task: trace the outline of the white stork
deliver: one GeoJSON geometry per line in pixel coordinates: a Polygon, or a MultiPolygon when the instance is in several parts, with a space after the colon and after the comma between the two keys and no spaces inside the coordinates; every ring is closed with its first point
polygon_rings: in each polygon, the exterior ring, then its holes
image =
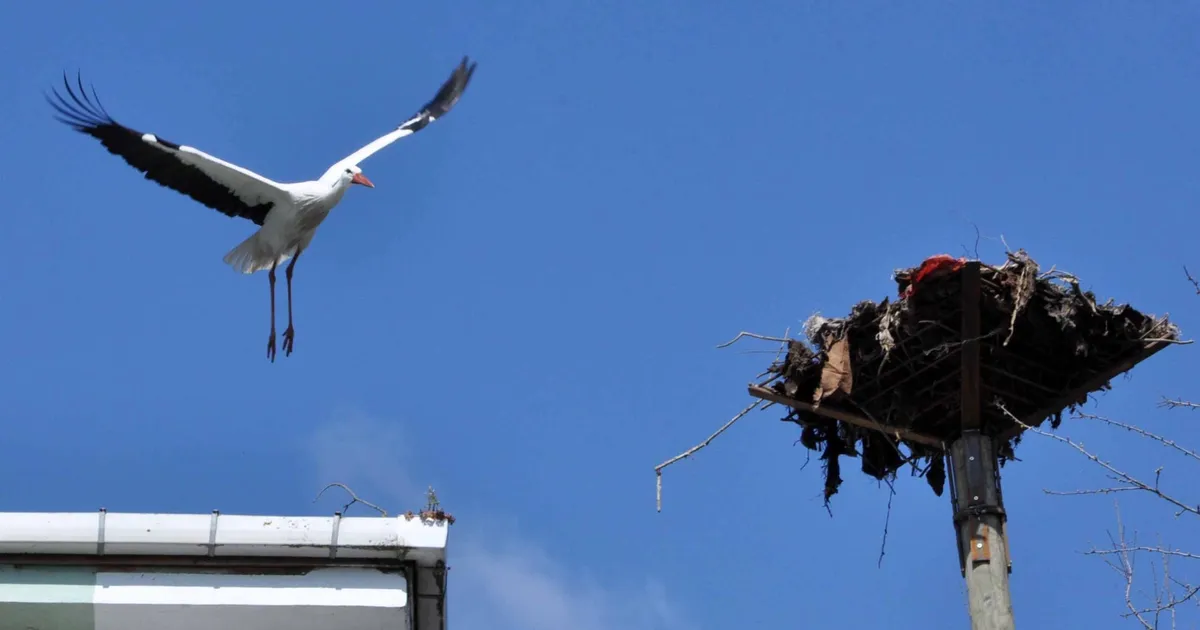
{"type": "Polygon", "coordinates": [[[353,184],[375,187],[358,166],[361,161],[394,142],[419,131],[451,110],[463,93],[477,65],[464,58],[434,97],[407,121],[331,166],[318,180],[283,184],[188,146],[179,145],[152,134],[140,132],[117,123],[102,106],[93,87],[90,96],[77,75],[78,94],[63,74],[69,101],[56,90],[47,99],[61,116],[58,120],[99,140],[109,152],[119,156],[149,179],[177,191],[228,216],[247,218],[261,228],[224,256],[224,262],[246,275],[268,268],[271,298],[271,328],[267,349],[268,358],[273,362],[276,354],[275,310],[275,267],[291,258],[286,270],[288,301],[288,326],[283,335],[284,356],[292,354],[294,342],[291,283],[297,258],[308,247],[318,227],[353,184]]]}

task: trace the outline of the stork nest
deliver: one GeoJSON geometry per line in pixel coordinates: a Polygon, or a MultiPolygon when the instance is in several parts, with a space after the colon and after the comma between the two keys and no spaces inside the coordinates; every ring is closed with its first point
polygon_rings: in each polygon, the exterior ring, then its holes
{"type": "MultiPolygon", "coordinates": [[[[859,457],[862,471],[876,479],[893,478],[905,464],[913,464],[914,474],[924,475],[935,494],[942,495],[946,474],[942,446],[898,438],[897,428],[944,446],[961,434],[961,269],[967,260],[935,255],[916,268],[896,271],[900,299],[859,302],[847,317],[835,319],[813,316],[805,325],[806,340],[788,340],[786,355],[770,367],[770,387],[777,394],[821,408],[841,410],[869,420],[876,430],[836,420],[810,410],[792,409],[784,419],[802,426],[800,441],[807,449],[820,452],[824,467],[826,503],[841,485],[840,456],[859,457]]],[[[1089,393],[1110,387],[1103,373],[1123,371],[1180,337],[1178,328],[1165,319],[1143,314],[1127,305],[1102,304],[1071,275],[1053,270],[1041,274],[1036,262],[1023,251],[1011,252],[1002,266],[980,265],[980,331],[981,431],[996,438],[1001,465],[1013,458],[1023,424],[1038,426],[1048,419],[1057,429],[1064,411],[1086,402],[1089,393]]]]}

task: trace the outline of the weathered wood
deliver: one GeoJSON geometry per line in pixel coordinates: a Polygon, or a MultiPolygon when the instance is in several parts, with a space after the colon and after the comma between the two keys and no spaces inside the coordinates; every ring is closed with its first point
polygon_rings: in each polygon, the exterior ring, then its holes
{"type": "Polygon", "coordinates": [[[954,517],[962,571],[967,583],[969,612],[973,630],[1013,630],[1014,624],[1008,581],[1009,566],[1004,527],[1005,516],[999,491],[996,452],[993,440],[982,433],[981,378],[979,338],[981,334],[980,262],[972,261],[967,263],[961,273],[961,363],[960,416],[962,435],[950,445],[955,513],[954,517]]]}
{"type": "MultiPolygon", "coordinates": [[[[1062,410],[1089,392],[1094,391],[1166,347],[1173,344],[1168,340],[1154,340],[1146,343],[1143,349],[1099,372],[1070,391],[1052,400],[1036,411],[1026,415],[1020,421],[1033,427],[1049,416],[1062,410]]],[[[1000,437],[1004,439],[1012,438],[1024,431],[1024,427],[1019,424],[1004,432],[1000,437]]]]}
{"type": "Polygon", "coordinates": [[[975,260],[967,263],[961,272],[961,322],[960,341],[962,346],[960,355],[961,365],[961,397],[962,413],[961,420],[963,431],[978,430],[981,426],[981,410],[980,349],[981,324],[980,263],[975,260]]]}
{"type": "Polygon", "coordinates": [[[992,440],[976,431],[968,431],[950,446],[950,455],[953,472],[955,505],[958,509],[955,518],[964,576],[967,583],[969,612],[973,630],[1013,630],[1014,622],[1008,583],[1009,567],[1007,542],[1004,536],[1004,517],[997,486],[995,446],[992,440]]]}
{"type": "Polygon", "coordinates": [[[860,427],[876,431],[894,437],[939,448],[942,448],[942,441],[926,435],[895,427],[884,425],[861,416],[824,404],[817,406],[785,396],[765,387],[754,384],[749,384],[748,389],[749,394],[755,397],[851,424],[860,427]]]}

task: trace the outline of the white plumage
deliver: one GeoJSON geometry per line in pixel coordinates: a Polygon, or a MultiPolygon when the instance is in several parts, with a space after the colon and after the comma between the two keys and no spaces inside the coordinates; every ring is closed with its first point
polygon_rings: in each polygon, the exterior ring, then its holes
{"type": "Polygon", "coordinates": [[[357,165],[391,143],[419,131],[451,110],[461,97],[477,65],[464,58],[434,97],[407,121],[331,166],[318,180],[283,184],[188,146],[179,145],[152,134],[139,132],[118,123],[105,111],[93,89],[89,94],[77,76],[78,93],[64,75],[64,84],[69,100],[57,91],[48,100],[61,116],[59,120],[99,140],[108,151],[122,157],[127,163],[145,174],[146,178],[173,189],[231,217],[245,217],[260,226],[256,232],[226,254],[223,260],[237,271],[248,274],[269,269],[272,326],[268,344],[268,357],[275,360],[274,293],[275,267],[291,258],[286,270],[290,324],[284,333],[283,348],[290,355],[294,341],[291,298],[291,278],[297,259],[309,245],[317,229],[353,184],[375,187],[357,165]]]}

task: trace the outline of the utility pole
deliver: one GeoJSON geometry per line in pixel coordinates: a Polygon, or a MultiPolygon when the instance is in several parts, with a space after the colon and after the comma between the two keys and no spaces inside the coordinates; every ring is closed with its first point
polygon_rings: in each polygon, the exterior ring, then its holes
{"type": "Polygon", "coordinates": [[[1005,527],[1006,516],[1002,502],[995,444],[991,438],[981,433],[980,325],[980,262],[971,260],[962,271],[961,382],[961,417],[962,433],[949,447],[949,468],[953,491],[951,495],[961,570],[967,583],[969,613],[973,630],[1014,630],[1014,623],[1008,579],[1011,570],[1005,527]]]}
{"type": "MultiPolygon", "coordinates": [[[[1178,341],[1179,331],[1167,319],[1144,315],[1127,306],[1096,305],[1093,295],[1053,285],[1024,252],[1009,252],[1008,262],[998,268],[939,254],[898,276],[901,300],[872,304],[831,323],[836,338],[812,339],[814,350],[788,341],[789,357],[773,362],[768,380],[747,385],[749,395],[791,408],[787,420],[827,434],[834,425],[840,434],[880,436],[898,448],[902,443],[932,459],[926,480],[940,497],[948,480],[960,569],[966,584],[972,630],[1015,630],[1009,583],[1011,568],[999,471],[999,451],[1026,429],[1057,415],[1157,352],[1178,341]],[[1110,322],[1102,331],[1087,332],[1082,339],[1067,337],[1061,315],[1030,299],[1040,294],[1063,300],[1072,308],[1110,322]],[[1066,343],[1087,343],[1095,349],[1084,357],[1061,348],[1066,343]],[[830,377],[847,400],[825,395],[830,377]],[[1010,335],[1001,342],[993,337],[1006,327],[1010,335]],[[955,283],[959,283],[960,306],[954,307],[955,283]],[[879,418],[901,420],[895,424],[881,424],[879,418]],[[1140,335],[1114,332],[1140,328],[1140,335]],[[852,353],[847,344],[852,336],[857,349],[852,353]],[[961,361],[956,374],[953,354],[961,361]]],[[[899,465],[889,456],[871,455],[863,438],[864,473],[894,475],[899,465]]],[[[692,455],[754,406],[748,407],[702,444],[668,462],[692,455]]],[[[831,438],[809,433],[814,444],[824,441],[827,454],[831,438]]]]}

